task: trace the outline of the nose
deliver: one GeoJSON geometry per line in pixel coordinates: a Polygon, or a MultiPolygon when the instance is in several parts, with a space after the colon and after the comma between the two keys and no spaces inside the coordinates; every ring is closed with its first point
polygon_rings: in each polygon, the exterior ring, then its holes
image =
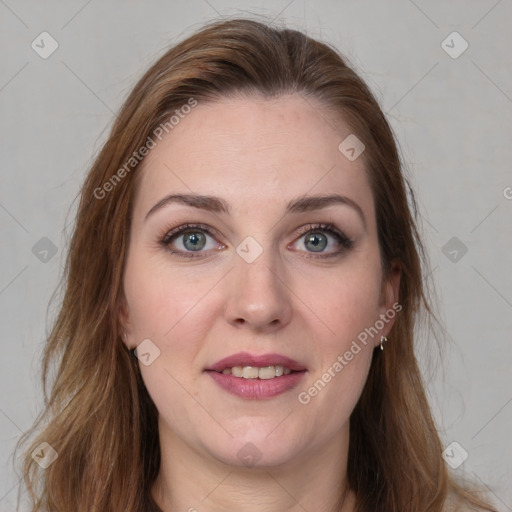
{"type": "Polygon", "coordinates": [[[241,258],[237,257],[234,270],[229,275],[229,290],[224,311],[226,320],[235,327],[240,328],[245,327],[261,333],[273,332],[282,328],[290,322],[292,316],[291,291],[287,286],[285,272],[272,258],[273,257],[265,250],[254,262],[248,263],[241,258]]]}

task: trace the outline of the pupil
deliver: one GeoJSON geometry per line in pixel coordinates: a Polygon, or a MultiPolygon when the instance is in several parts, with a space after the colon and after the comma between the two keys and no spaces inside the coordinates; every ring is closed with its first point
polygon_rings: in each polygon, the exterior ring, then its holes
{"type": "Polygon", "coordinates": [[[311,234],[310,236],[309,234],[307,241],[306,240],[306,245],[311,244],[310,249],[315,252],[319,252],[326,248],[327,242],[327,240],[325,236],[321,234],[311,234]]]}
{"type": "Polygon", "coordinates": [[[205,244],[205,238],[204,234],[200,233],[193,233],[185,235],[184,245],[187,249],[195,251],[203,248],[205,244]]]}

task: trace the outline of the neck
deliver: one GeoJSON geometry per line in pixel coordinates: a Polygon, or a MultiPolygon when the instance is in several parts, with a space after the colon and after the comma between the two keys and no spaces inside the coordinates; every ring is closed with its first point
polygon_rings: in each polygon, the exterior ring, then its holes
{"type": "Polygon", "coordinates": [[[348,448],[348,427],[323,446],[317,446],[278,466],[266,467],[249,467],[228,465],[186,444],[160,425],[161,463],[159,475],[151,491],[155,500],[163,512],[191,512],[237,510],[241,512],[302,512],[306,511],[325,512],[353,512],[355,503],[354,495],[348,489],[346,475],[348,448]]]}

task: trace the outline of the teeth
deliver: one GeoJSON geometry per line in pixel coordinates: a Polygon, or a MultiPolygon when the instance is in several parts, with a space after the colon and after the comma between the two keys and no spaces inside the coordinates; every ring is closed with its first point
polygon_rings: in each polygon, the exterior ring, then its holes
{"type": "Polygon", "coordinates": [[[244,368],[243,366],[242,374],[243,378],[248,379],[253,379],[258,378],[259,374],[259,371],[257,367],[245,366],[244,368]]]}
{"type": "Polygon", "coordinates": [[[243,375],[243,368],[239,366],[235,366],[237,367],[232,367],[231,372],[232,370],[232,375],[236,377],[242,377],[243,375]]]}
{"type": "Polygon", "coordinates": [[[258,370],[258,377],[261,379],[271,379],[275,377],[276,377],[275,366],[266,366],[268,367],[263,367],[258,370]]]}
{"type": "Polygon", "coordinates": [[[232,374],[233,376],[248,379],[254,379],[258,378],[264,380],[270,379],[284,375],[287,375],[291,373],[291,369],[277,365],[275,366],[257,367],[247,366],[243,367],[237,366],[231,368],[227,368],[222,371],[223,374],[232,374]]]}

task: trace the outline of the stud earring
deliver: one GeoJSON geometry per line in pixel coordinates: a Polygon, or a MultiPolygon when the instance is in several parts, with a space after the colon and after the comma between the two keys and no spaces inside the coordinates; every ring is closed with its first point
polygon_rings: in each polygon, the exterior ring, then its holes
{"type": "Polygon", "coordinates": [[[384,350],[383,344],[387,342],[388,340],[386,336],[381,336],[380,343],[380,349],[383,350],[384,350]]]}

